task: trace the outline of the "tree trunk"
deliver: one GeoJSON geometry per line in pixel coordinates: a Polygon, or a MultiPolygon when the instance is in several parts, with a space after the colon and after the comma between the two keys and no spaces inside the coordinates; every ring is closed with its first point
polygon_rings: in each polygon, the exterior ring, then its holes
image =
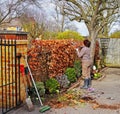
{"type": "Polygon", "coordinates": [[[64,27],[65,15],[62,15],[62,19],[61,26],[61,32],[65,31],[64,30],[64,27]]]}
{"type": "Polygon", "coordinates": [[[91,50],[91,54],[90,52],[91,56],[92,65],[94,65],[94,60],[95,50],[95,46],[96,42],[97,34],[95,31],[91,31],[90,37],[91,39],[91,48],[90,46],[91,50]]]}

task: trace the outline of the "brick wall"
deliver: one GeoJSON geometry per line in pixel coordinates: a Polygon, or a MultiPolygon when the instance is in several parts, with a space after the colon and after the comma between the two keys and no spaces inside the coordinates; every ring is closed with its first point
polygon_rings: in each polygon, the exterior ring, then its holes
{"type": "MultiPolygon", "coordinates": [[[[2,80],[4,85],[4,83],[9,83],[13,81],[14,80],[15,82],[15,78],[13,77],[15,77],[15,63],[11,63],[12,59],[16,59],[15,58],[14,54],[12,57],[10,53],[12,53],[12,51],[13,51],[11,47],[9,47],[9,52],[7,52],[8,48],[7,50],[8,47],[6,47],[6,57],[7,59],[10,58],[8,59],[10,60],[5,60],[4,54],[5,56],[5,49],[3,48],[5,48],[3,45],[2,48],[2,52],[0,63],[0,65],[2,61],[2,67],[3,65],[2,69],[0,66],[0,108],[2,104],[2,89],[1,84],[2,86],[2,80]],[[5,69],[5,64],[10,64],[8,65],[10,66],[6,68],[6,72],[5,69]],[[5,71],[6,73],[6,78],[3,76],[1,75],[4,75],[5,71]],[[12,73],[11,70],[11,69],[14,69],[14,70],[12,70],[12,73]],[[1,74],[1,70],[3,71],[1,74]],[[6,63],[4,62],[6,61],[6,63]]],[[[4,105],[6,102],[10,105],[13,104],[14,101],[14,105],[16,101],[15,98],[11,98],[14,97],[18,96],[15,93],[15,86],[17,85],[13,84],[11,85],[6,86],[3,88],[4,92],[3,90],[4,94],[3,92],[4,97],[3,102],[5,102],[4,105]],[[10,102],[9,100],[10,98],[10,102]]],[[[23,55],[27,55],[27,40],[18,40],[16,41],[17,47],[16,45],[17,49],[17,53],[21,53],[23,55]]],[[[24,102],[26,97],[26,93],[25,88],[26,88],[24,83],[24,79],[22,75],[22,73],[20,73],[20,89],[21,101],[23,101],[24,102]]],[[[20,60],[20,64],[26,66],[25,63],[25,61],[23,57],[21,57],[20,60]]],[[[0,50],[0,55],[1,53],[1,48],[0,50]]],[[[16,71],[17,74],[19,72],[17,71],[16,71]]]]}

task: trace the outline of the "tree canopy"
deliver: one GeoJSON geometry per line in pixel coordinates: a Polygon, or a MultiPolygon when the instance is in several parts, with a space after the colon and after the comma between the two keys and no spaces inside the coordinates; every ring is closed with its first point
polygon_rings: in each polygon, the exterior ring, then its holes
{"type": "Polygon", "coordinates": [[[95,42],[98,35],[101,31],[104,31],[104,28],[108,25],[117,20],[119,16],[120,7],[119,6],[119,0],[59,0],[60,2],[64,2],[65,4],[64,9],[64,13],[68,16],[71,21],[75,20],[79,22],[84,21],[86,25],[89,32],[89,36],[91,40],[91,56],[92,60],[94,59],[95,47],[95,42]]]}

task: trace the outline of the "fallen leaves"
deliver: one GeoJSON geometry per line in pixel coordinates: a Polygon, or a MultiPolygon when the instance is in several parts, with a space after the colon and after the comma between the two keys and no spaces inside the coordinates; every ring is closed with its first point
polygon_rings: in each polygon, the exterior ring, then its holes
{"type": "Polygon", "coordinates": [[[100,107],[99,106],[98,104],[94,104],[92,107],[94,110],[100,107]]]}
{"type": "Polygon", "coordinates": [[[94,110],[98,108],[109,109],[113,110],[120,109],[120,104],[115,104],[111,105],[107,104],[101,104],[95,100],[92,102],[90,102],[94,104],[93,105],[92,107],[94,110]]]}
{"type": "Polygon", "coordinates": [[[96,99],[91,96],[87,95],[84,95],[83,97],[83,93],[79,91],[77,91],[73,89],[73,90],[70,91],[62,94],[59,94],[58,97],[49,101],[48,104],[49,105],[54,108],[60,108],[68,106],[72,106],[73,107],[77,106],[82,107],[86,105],[86,103],[87,103],[91,104],[93,109],[96,110],[98,108],[109,109],[113,110],[120,109],[120,104],[116,104],[110,105],[106,104],[102,104],[96,101],[96,99]]]}
{"type": "Polygon", "coordinates": [[[85,103],[85,100],[81,99],[80,98],[79,102],[84,103],[85,103]]]}
{"type": "Polygon", "coordinates": [[[57,95],[59,96],[55,99],[53,99],[48,102],[48,106],[49,105],[54,108],[61,108],[67,106],[72,106],[72,107],[76,105],[77,105],[81,106],[79,105],[83,106],[83,103],[84,105],[86,101],[84,102],[84,100],[80,99],[81,95],[81,92],[74,90],[72,90],[65,93],[57,95]]]}

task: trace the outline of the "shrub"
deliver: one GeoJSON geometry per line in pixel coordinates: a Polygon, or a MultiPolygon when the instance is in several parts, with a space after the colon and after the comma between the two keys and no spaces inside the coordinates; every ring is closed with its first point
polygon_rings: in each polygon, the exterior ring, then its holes
{"type": "MultiPolygon", "coordinates": [[[[38,92],[40,96],[44,96],[45,94],[45,87],[43,82],[37,82],[35,83],[38,90],[38,92]]],[[[33,86],[29,88],[28,94],[33,98],[37,97],[37,94],[34,86],[33,86]]]]}
{"type": "Polygon", "coordinates": [[[56,79],[55,78],[51,78],[49,79],[45,82],[46,88],[46,90],[50,91],[48,92],[52,94],[59,92],[60,85],[56,79]]]}
{"type": "Polygon", "coordinates": [[[93,79],[97,79],[101,77],[102,76],[101,73],[97,72],[98,73],[94,73],[93,79]]]}
{"type": "Polygon", "coordinates": [[[70,39],[79,40],[83,40],[83,38],[78,32],[67,30],[69,31],[66,31],[58,33],[58,34],[57,38],[60,39],[70,39]]]}
{"type": "Polygon", "coordinates": [[[59,83],[61,88],[68,88],[70,84],[70,82],[65,74],[61,76],[56,76],[56,78],[59,83]]]}
{"type": "Polygon", "coordinates": [[[80,60],[75,60],[74,65],[75,70],[76,74],[76,77],[79,78],[81,76],[82,72],[82,68],[80,60]]]}
{"type": "Polygon", "coordinates": [[[114,32],[110,35],[110,38],[120,38],[120,31],[118,30],[114,32]]]}
{"type": "Polygon", "coordinates": [[[67,74],[68,79],[70,82],[71,83],[76,82],[77,78],[76,77],[75,68],[67,68],[65,72],[66,76],[67,74]]]}

